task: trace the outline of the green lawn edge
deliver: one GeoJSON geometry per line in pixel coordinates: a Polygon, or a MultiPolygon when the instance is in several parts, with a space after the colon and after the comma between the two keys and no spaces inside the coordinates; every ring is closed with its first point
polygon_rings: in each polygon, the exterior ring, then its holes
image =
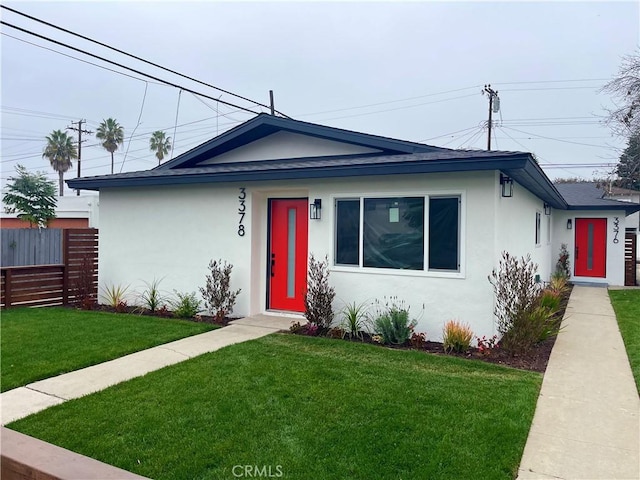
{"type": "Polygon", "coordinates": [[[62,307],[41,308],[15,308],[3,310],[0,317],[0,388],[2,392],[40,380],[114,359],[132,353],[213,329],[213,325],[183,320],[169,319],[147,316],[80,310],[62,307]]]}
{"type": "Polygon", "coordinates": [[[618,324],[623,340],[638,392],[640,395],[640,290],[631,289],[629,290],[609,290],[609,294],[616,316],[618,324]]]}
{"type": "Polygon", "coordinates": [[[328,339],[276,334],[221,349],[52,408],[8,425],[8,427],[119,467],[157,480],[191,478],[205,479],[232,478],[234,465],[271,466],[273,473],[279,464],[284,478],[439,479],[463,478],[514,479],[529,431],[543,375],[474,361],[328,339]]]}

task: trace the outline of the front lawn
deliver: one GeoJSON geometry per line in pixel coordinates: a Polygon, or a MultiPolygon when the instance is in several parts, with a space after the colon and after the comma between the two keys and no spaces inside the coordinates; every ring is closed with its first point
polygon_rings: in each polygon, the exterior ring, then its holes
{"type": "Polygon", "coordinates": [[[638,390],[640,394],[640,290],[610,290],[609,293],[616,315],[620,331],[622,336],[638,390]]]}
{"type": "Polygon", "coordinates": [[[231,346],[155,372],[83,398],[71,401],[10,424],[10,428],[154,479],[234,479],[239,472],[248,477],[245,465],[251,466],[250,474],[295,479],[514,479],[532,420],[542,378],[540,374],[460,359],[328,339],[278,334],[231,346]]]}
{"type": "Polygon", "coordinates": [[[19,308],[3,311],[0,319],[1,337],[1,392],[39,380],[113,359],[134,352],[213,329],[211,325],[192,322],[125,314],[115,314],[102,312],[84,311],[61,308],[19,308]]]}

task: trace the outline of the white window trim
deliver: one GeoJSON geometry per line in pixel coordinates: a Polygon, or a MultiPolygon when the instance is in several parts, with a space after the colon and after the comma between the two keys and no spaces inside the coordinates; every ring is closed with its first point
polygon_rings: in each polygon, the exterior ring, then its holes
{"type": "Polygon", "coordinates": [[[378,275],[462,279],[466,279],[466,190],[431,190],[427,192],[419,191],[372,192],[368,191],[358,192],[348,192],[330,195],[332,208],[330,214],[332,245],[330,259],[329,271],[378,275]],[[403,198],[405,197],[421,197],[425,199],[424,218],[424,261],[423,270],[414,270],[392,269],[369,267],[363,267],[364,250],[363,246],[364,236],[364,198],[403,198]],[[459,270],[455,271],[441,270],[428,270],[428,221],[429,197],[439,198],[456,197],[460,198],[459,213],[459,270]],[[359,265],[335,265],[336,241],[335,235],[336,217],[335,201],[360,199],[359,261],[359,265]]]}

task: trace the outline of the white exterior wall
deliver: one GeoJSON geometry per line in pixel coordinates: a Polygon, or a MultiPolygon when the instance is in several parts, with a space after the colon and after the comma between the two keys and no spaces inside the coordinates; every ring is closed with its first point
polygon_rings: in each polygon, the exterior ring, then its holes
{"type": "MultiPolygon", "coordinates": [[[[174,289],[183,292],[197,291],[199,297],[198,287],[204,286],[209,260],[222,258],[233,264],[232,289],[242,288],[235,314],[248,315],[248,303],[251,256],[250,236],[238,237],[238,188],[197,185],[133,189],[104,189],[100,196],[101,219],[99,245],[99,283],[100,289],[113,285],[130,286],[129,290],[141,293],[145,287],[144,283],[161,278],[160,289],[171,294],[174,289]]],[[[249,208],[244,224],[250,225],[251,213],[249,208]]],[[[129,303],[135,302],[130,294],[129,303]]]]}
{"type": "Polygon", "coordinates": [[[498,221],[496,223],[496,264],[498,266],[503,250],[517,257],[524,257],[529,254],[533,262],[539,266],[537,272],[540,276],[541,281],[548,281],[552,271],[551,266],[553,226],[553,217],[555,213],[552,208],[551,216],[544,215],[544,202],[539,198],[514,181],[512,197],[502,198],[501,193],[501,188],[499,184],[499,174],[496,173],[495,183],[496,187],[496,209],[498,221]],[[540,245],[536,245],[535,239],[536,221],[536,212],[540,212],[541,218],[540,245]]]}
{"type": "Polygon", "coordinates": [[[266,304],[266,276],[267,198],[322,198],[322,220],[309,220],[309,253],[318,258],[328,256],[332,266],[334,251],[334,199],[341,197],[368,196],[404,196],[449,194],[461,196],[461,271],[453,273],[331,267],[330,279],[337,292],[334,308],[339,311],[347,302],[370,302],[396,296],[410,307],[410,314],[420,320],[416,330],[426,332],[430,339],[440,339],[443,324],[451,318],[470,323],[477,336],[495,334],[493,318],[493,291],[486,277],[494,266],[496,251],[494,247],[495,203],[494,173],[467,173],[328,180],[321,180],[311,183],[300,182],[219,186],[215,184],[131,189],[105,189],[101,193],[100,260],[99,281],[101,288],[110,285],[130,285],[132,290],[143,292],[145,282],[163,278],[159,288],[165,291],[198,292],[198,287],[203,286],[209,260],[221,258],[233,264],[232,289],[242,288],[233,315],[246,315],[264,312],[266,304]],[[238,187],[246,188],[247,215],[244,220],[246,236],[238,237],[238,187]]]}
{"type": "Polygon", "coordinates": [[[601,283],[616,286],[624,286],[624,247],[625,225],[625,211],[591,211],[569,210],[567,211],[553,211],[553,224],[554,233],[553,240],[553,260],[552,265],[555,267],[562,242],[566,244],[570,255],[571,269],[571,281],[582,282],[601,283]],[[606,277],[602,278],[586,277],[578,277],[574,275],[575,269],[574,259],[575,251],[575,218],[607,218],[607,243],[606,277]],[[567,219],[572,219],[572,229],[567,229],[567,219]],[[614,232],[616,219],[618,219],[618,234],[614,232]]]}
{"type": "Polygon", "coordinates": [[[267,160],[274,160],[295,158],[372,153],[380,153],[380,150],[329,140],[288,132],[280,131],[229,151],[209,160],[203,161],[199,165],[267,160]]]}

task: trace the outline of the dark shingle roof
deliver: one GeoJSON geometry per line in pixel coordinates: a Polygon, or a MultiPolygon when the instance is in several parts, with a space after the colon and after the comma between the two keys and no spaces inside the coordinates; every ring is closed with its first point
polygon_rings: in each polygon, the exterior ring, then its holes
{"type": "Polygon", "coordinates": [[[565,183],[555,184],[556,188],[567,202],[570,210],[602,210],[606,209],[617,210],[625,210],[627,215],[640,210],[640,205],[626,202],[603,198],[605,192],[594,182],[583,182],[581,183],[565,183]]]}

